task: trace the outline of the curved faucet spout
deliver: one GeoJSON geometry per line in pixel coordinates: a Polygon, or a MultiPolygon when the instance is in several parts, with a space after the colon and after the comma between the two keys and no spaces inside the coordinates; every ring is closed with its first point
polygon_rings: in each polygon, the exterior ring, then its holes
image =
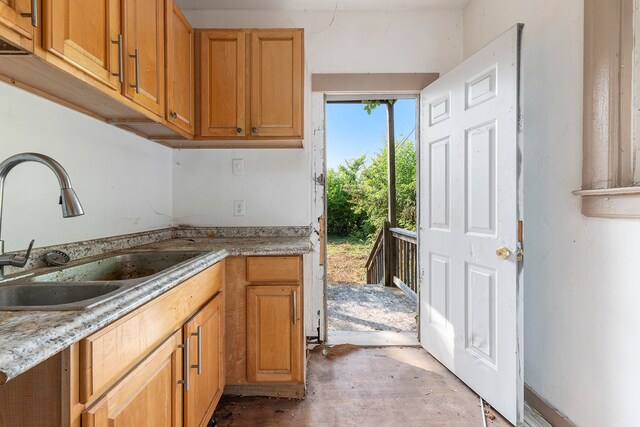
{"type": "Polygon", "coordinates": [[[38,153],[21,153],[12,156],[0,163],[0,182],[3,182],[10,171],[19,164],[26,162],[35,162],[40,163],[48,167],[53,171],[57,178],[61,189],[72,188],[71,181],[67,173],[60,163],[48,156],[38,153]]]}
{"type": "MultiPolygon", "coordinates": [[[[35,162],[40,163],[50,168],[56,176],[61,190],[60,197],[60,201],[63,217],[73,217],[83,215],[84,211],[76,194],[72,187],[71,181],[66,171],[60,163],[48,156],[38,153],[22,153],[9,157],[0,164],[0,235],[1,233],[2,207],[4,186],[5,179],[9,172],[16,166],[25,162],[35,162]]],[[[4,250],[4,245],[2,240],[0,240],[0,280],[3,276],[3,267],[6,265],[17,265],[3,258],[4,250]]]]}

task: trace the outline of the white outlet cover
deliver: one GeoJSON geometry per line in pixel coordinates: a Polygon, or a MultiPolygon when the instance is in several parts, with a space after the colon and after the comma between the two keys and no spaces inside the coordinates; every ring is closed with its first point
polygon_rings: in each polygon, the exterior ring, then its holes
{"type": "Polygon", "coordinates": [[[238,176],[244,175],[244,160],[242,159],[233,159],[232,162],[232,174],[238,176]]]}
{"type": "Polygon", "coordinates": [[[244,217],[245,215],[245,201],[243,200],[234,200],[233,205],[233,215],[237,217],[244,217]]]}

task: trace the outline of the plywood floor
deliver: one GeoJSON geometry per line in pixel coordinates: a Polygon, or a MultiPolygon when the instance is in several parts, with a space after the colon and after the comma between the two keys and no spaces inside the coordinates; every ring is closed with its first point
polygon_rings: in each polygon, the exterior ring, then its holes
{"type": "MultiPolygon", "coordinates": [[[[311,426],[316,427],[341,426],[441,426],[483,426],[479,397],[425,351],[416,347],[401,347],[367,348],[344,345],[332,348],[325,357],[320,346],[311,352],[309,360],[308,393],[304,400],[246,397],[223,397],[214,416],[212,425],[227,426],[311,426]]],[[[487,420],[487,426],[499,427],[511,425],[495,413],[495,420],[487,420]]]]}

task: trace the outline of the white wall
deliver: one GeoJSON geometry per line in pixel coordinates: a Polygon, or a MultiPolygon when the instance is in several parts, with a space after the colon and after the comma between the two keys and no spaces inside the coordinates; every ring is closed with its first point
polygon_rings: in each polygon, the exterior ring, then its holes
{"type": "Polygon", "coordinates": [[[63,219],[58,201],[59,189],[56,178],[48,168],[40,164],[28,163],[17,166],[8,176],[5,183],[5,198],[2,226],[2,234],[7,250],[25,249],[31,238],[36,238],[36,246],[43,246],[142,231],[170,226],[172,210],[171,177],[171,150],[6,84],[0,82],[0,161],[16,153],[34,151],[49,155],[61,163],[68,173],[86,212],[82,217],[63,219]]]}
{"type": "Polygon", "coordinates": [[[471,0],[464,12],[464,49],[466,57],[517,22],[525,23],[523,57],[524,63],[525,173],[525,381],[533,390],[581,426],[613,426],[638,425],[637,405],[640,400],[640,365],[637,361],[640,312],[637,307],[640,297],[640,221],[590,219],[581,215],[579,198],[570,194],[581,186],[582,124],[583,0],[471,0]]]}
{"type": "Polygon", "coordinates": [[[453,67],[462,58],[462,14],[461,10],[428,9],[409,11],[337,11],[334,16],[333,11],[264,11],[248,10],[184,11],[194,27],[240,28],[245,27],[292,27],[305,29],[306,86],[305,93],[305,150],[177,150],[174,155],[174,213],[177,223],[195,225],[310,225],[312,197],[311,138],[313,129],[311,114],[310,79],[311,73],[442,72],[453,67]],[[235,158],[244,158],[246,173],[244,177],[234,177],[231,173],[231,161],[235,158]],[[245,218],[232,216],[232,200],[246,200],[246,214],[245,218]]]}

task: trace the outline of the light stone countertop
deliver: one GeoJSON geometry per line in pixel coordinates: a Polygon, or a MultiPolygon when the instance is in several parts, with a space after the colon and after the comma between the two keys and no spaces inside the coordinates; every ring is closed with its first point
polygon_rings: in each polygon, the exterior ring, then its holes
{"type": "Polygon", "coordinates": [[[87,309],[71,311],[0,311],[0,385],[12,379],[68,347],[129,313],[183,282],[190,277],[229,256],[254,255],[296,255],[308,253],[311,249],[310,238],[306,237],[196,238],[174,238],[101,255],[99,258],[125,252],[150,251],[203,251],[203,254],[167,270],[166,274],[152,276],[119,295],[87,309]]]}

